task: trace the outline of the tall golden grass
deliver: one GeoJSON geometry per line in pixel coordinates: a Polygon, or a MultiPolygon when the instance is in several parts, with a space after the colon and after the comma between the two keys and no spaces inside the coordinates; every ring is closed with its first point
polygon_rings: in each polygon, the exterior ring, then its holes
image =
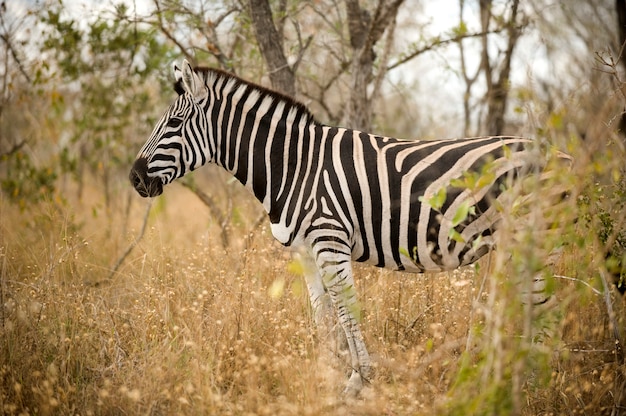
{"type": "MultiPolygon", "coordinates": [[[[556,301],[534,320],[532,336],[524,329],[525,309],[507,275],[487,273],[498,260],[492,255],[474,267],[451,273],[412,275],[356,265],[357,286],[363,310],[363,330],[375,363],[375,375],[360,399],[346,401],[339,395],[349,368],[327,350],[315,332],[302,276],[286,251],[273,240],[266,225],[251,229],[259,209],[245,192],[234,192],[238,215],[231,231],[231,246],[225,251],[207,210],[190,191],[173,184],[152,207],[146,233],[113,277],[109,279],[111,266],[139,232],[145,204],[121,183],[118,203],[107,209],[94,186],[79,201],[68,191],[65,202],[51,201],[21,210],[4,199],[0,200],[1,309],[0,346],[0,404],[3,414],[86,415],[150,414],[298,415],[355,414],[363,415],[466,414],[626,414],[625,367],[617,358],[615,341],[604,301],[584,285],[560,278],[553,282],[556,301]]],[[[568,245],[556,271],[594,284],[592,242],[568,245]]],[[[624,302],[614,299],[619,329],[624,330],[624,302]]]]}

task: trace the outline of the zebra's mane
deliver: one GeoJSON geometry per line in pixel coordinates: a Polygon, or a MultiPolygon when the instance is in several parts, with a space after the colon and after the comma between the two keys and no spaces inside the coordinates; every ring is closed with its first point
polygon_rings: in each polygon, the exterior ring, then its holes
{"type": "MultiPolygon", "coordinates": [[[[222,78],[226,78],[226,80],[235,82],[235,90],[243,85],[256,91],[260,94],[261,99],[269,97],[276,101],[283,102],[287,108],[293,108],[310,122],[315,122],[315,118],[306,105],[287,95],[270,89],[241,78],[228,72],[218,69],[198,66],[193,69],[202,79],[206,84],[213,74],[216,80],[222,78]]],[[[174,87],[175,91],[180,95],[184,93],[182,78],[175,82],[174,87]]]]}

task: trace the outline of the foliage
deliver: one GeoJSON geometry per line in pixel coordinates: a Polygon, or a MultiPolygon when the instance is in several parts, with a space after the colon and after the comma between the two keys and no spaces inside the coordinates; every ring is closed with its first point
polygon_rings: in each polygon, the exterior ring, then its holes
{"type": "Polygon", "coordinates": [[[155,121],[155,114],[145,109],[151,108],[153,100],[160,97],[160,88],[146,88],[156,80],[156,85],[163,87],[165,78],[161,75],[173,56],[154,31],[132,21],[127,6],[120,4],[115,7],[113,16],[98,15],[91,21],[83,22],[65,15],[61,2],[50,5],[40,12],[40,22],[43,28],[40,49],[42,53],[50,57],[49,63],[42,65],[38,81],[43,90],[62,95],[48,117],[60,117],[64,120],[62,137],[57,138],[63,173],[71,173],[81,184],[84,173],[89,172],[100,178],[109,202],[113,176],[117,175],[119,167],[126,171],[138,144],[127,137],[144,137],[150,132],[146,129],[155,121]]]}
{"type": "Polygon", "coordinates": [[[38,168],[31,162],[29,154],[19,151],[17,151],[11,154],[2,156],[0,163],[6,164],[6,176],[0,181],[0,185],[2,189],[11,200],[17,201],[19,205],[22,209],[26,208],[27,203],[38,202],[49,198],[54,193],[57,174],[51,167],[38,168]]]}
{"type": "Polygon", "coordinates": [[[624,213],[626,209],[626,182],[621,175],[616,182],[610,182],[606,184],[594,183],[589,192],[583,195],[579,201],[584,213],[583,218],[587,227],[597,233],[606,261],[605,266],[608,272],[616,279],[619,289],[623,292],[626,288],[625,278],[626,274],[626,226],[624,213]]]}
{"type": "MultiPolygon", "coordinates": [[[[85,21],[68,15],[62,1],[54,1],[39,9],[32,9],[29,15],[39,18],[29,30],[36,34],[27,46],[46,59],[32,59],[29,68],[33,76],[27,79],[32,85],[11,80],[12,93],[11,104],[0,116],[4,119],[3,130],[13,136],[26,137],[21,142],[14,140],[20,147],[18,152],[7,151],[3,158],[3,188],[11,198],[19,200],[21,204],[52,196],[57,178],[71,175],[78,184],[80,194],[85,175],[90,174],[100,179],[108,204],[121,168],[125,172],[138,143],[128,138],[143,138],[150,132],[146,129],[155,121],[155,113],[145,110],[152,107],[153,100],[160,98],[160,87],[165,79],[159,76],[172,58],[171,50],[157,37],[155,32],[132,21],[127,6],[116,5],[112,17],[103,13],[85,21]],[[32,126],[33,113],[38,124],[32,126]],[[23,126],[21,131],[16,131],[16,126],[23,126]],[[8,124],[8,117],[14,118],[8,124]]],[[[10,75],[5,73],[5,83],[10,75]]]]}

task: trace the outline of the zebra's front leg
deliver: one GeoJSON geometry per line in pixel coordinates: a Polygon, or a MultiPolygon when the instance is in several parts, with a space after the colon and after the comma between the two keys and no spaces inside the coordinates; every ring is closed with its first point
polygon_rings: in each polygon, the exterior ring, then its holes
{"type": "Polygon", "coordinates": [[[317,251],[316,260],[322,276],[323,284],[327,289],[336,311],[338,320],[345,334],[350,356],[352,371],[344,392],[347,396],[355,396],[363,389],[363,381],[367,381],[371,374],[371,361],[365,345],[359,325],[360,315],[360,310],[357,300],[352,271],[350,253],[341,251],[323,249],[317,251]]]}
{"type": "Polygon", "coordinates": [[[344,330],[337,321],[336,314],[329,294],[324,285],[322,277],[318,268],[312,256],[307,253],[299,252],[294,256],[302,266],[308,290],[313,316],[319,337],[323,344],[336,356],[344,357],[349,352],[344,330]]]}

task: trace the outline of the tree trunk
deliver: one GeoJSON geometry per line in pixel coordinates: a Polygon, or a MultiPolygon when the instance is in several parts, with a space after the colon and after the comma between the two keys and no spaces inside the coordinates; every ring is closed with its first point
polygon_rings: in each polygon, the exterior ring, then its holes
{"type": "Polygon", "coordinates": [[[268,69],[270,80],[273,88],[294,98],[296,94],[296,88],[295,75],[288,63],[282,49],[283,44],[282,39],[277,30],[272,17],[272,14],[268,0],[249,0],[249,9],[256,36],[257,42],[268,69]]]}
{"type": "Polygon", "coordinates": [[[518,12],[519,0],[514,0],[512,4],[510,17],[507,26],[507,36],[508,34],[507,46],[498,72],[494,74],[494,68],[491,67],[489,60],[486,38],[489,31],[488,25],[491,18],[491,0],[480,0],[482,30],[485,34],[483,38],[483,60],[482,64],[486,79],[487,91],[487,115],[485,126],[487,134],[496,135],[502,135],[504,131],[505,121],[504,116],[505,116],[510,86],[510,74],[512,57],[514,49],[521,32],[516,23],[518,12]]]}
{"type": "MultiPolygon", "coordinates": [[[[374,79],[374,64],[376,57],[374,47],[388,28],[393,27],[392,23],[395,19],[398,9],[404,0],[379,0],[378,4],[373,16],[365,9],[361,8],[358,0],[345,0],[347,14],[350,43],[352,50],[351,77],[351,95],[347,106],[346,121],[347,127],[365,131],[371,131],[372,101],[373,97],[368,94],[368,87],[374,79]]],[[[382,66],[378,71],[386,71],[382,66]]]]}
{"type": "Polygon", "coordinates": [[[367,131],[371,130],[371,108],[367,94],[367,87],[372,77],[374,59],[375,55],[371,45],[366,46],[367,43],[368,31],[371,22],[371,18],[368,12],[360,7],[357,0],[346,0],[346,5],[349,31],[350,35],[350,45],[353,51],[351,70],[351,92],[346,115],[346,122],[350,128],[367,131]]]}

